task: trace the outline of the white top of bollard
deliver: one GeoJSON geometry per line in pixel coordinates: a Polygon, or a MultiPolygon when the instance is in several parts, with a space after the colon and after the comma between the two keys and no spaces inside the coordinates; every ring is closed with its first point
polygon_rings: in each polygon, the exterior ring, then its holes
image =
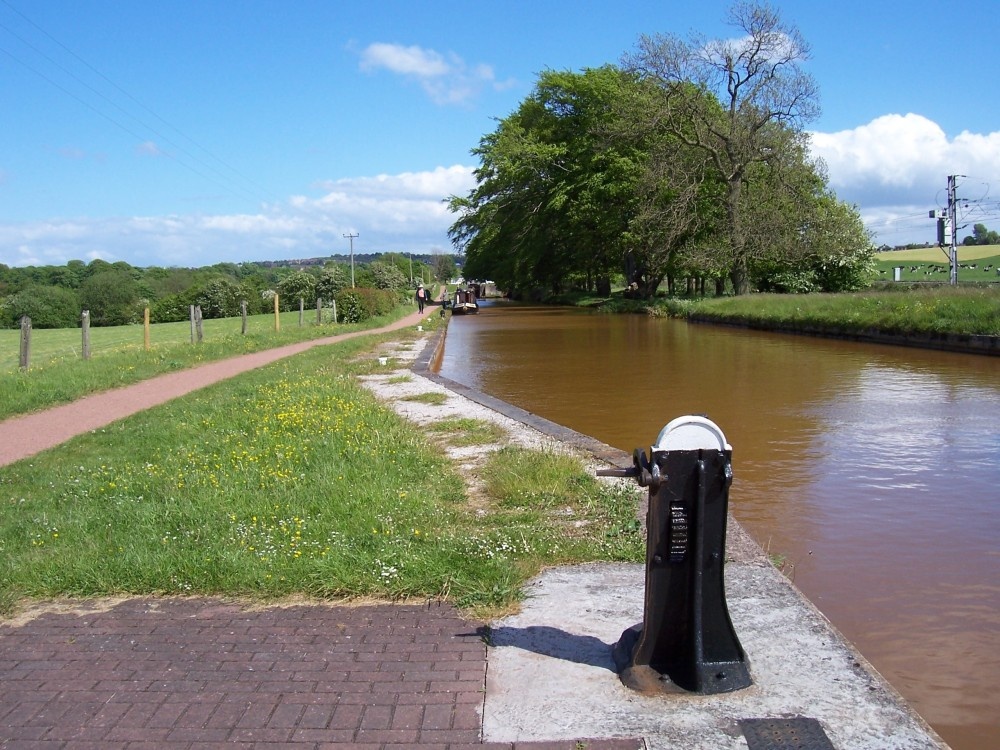
{"type": "Polygon", "coordinates": [[[667,424],[660,432],[651,450],[656,451],[689,450],[707,449],[714,450],[731,450],[731,446],[727,443],[724,435],[720,428],[712,421],[704,417],[691,415],[676,418],[667,424]]]}

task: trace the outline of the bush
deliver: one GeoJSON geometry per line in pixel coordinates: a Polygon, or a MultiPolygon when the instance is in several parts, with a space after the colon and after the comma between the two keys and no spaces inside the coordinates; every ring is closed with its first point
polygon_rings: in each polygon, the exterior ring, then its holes
{"type": "Polygon", "coordinates": [[[390,313],[396,306],[398,302],[398,294],[390,290],[384,290],[358,287],[341,289],[335,296],[339,320],[344,323],[355,323],[364,321],[377,316],[390,313]]]}
{"type": "Polygon", "coordinates": [[[138,284],[128,271],[115,269],[98,273],[84,280],[79,291],[81,306],[90,312],[91,324],[97,326],[108,326],[125,325],[142,321],[144,304],[139,295],[138,284]]]}
{"type": "Polygon", "coordinates": [[[188,320],[190,315],[190,306],[196,303],[196,290],[192,289],[182,293],[169,295],[155,301],[151,306],[150,317],[152,323],[178,322],[188,320]]]}
{"type": "Polygon", "coordinates": [[[240,314],[240,302],[248,296],[241,285],[229,279],[219,278],[211,281],[197,294],[195,303],[201,307],[203,315],[206,319],[232,317],[240,314]]]}
{"type": "Polygon", "coordinates": [[[758,277],[756,284],[758,291],[765,293],[806,294],[819,290],[814,270],[808,269],[798,269],[784,268],[768,274],[763,274],[758,277]]]}
{"type": "Polygon", "coordinates": [[[375,280],[375,285],[378,289],[398,291],[403,290],[407,285],[408,281],[402,272],[395,266],[389,263],[375,261],[369,264],[369,268],[375,280]]]}
{"type": "Polygon", "coordinates": [[[304,271],[296,271],[286,276],[279,281],[277,289],[279,296],[279,304],[282,310],[292,311],[298,308],[300,298],[309,304],[315,302],[316,296],[316,277],[304,271]]]}
{"type": "Polygon", "coordinates": [[[0,300],[0,327],[15,328],[19,327],[21,318],[26,315],[30,318],[33,328],[70,328],[79,326],[81,311],[79,300],[73,291],[58,286],[31,286],[6,298],[0,300]]]}

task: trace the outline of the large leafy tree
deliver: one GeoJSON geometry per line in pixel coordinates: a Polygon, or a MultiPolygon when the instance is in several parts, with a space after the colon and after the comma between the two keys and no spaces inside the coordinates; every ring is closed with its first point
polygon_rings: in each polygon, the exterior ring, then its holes
{"type": "Polygon", "coordinates": [[[398,252],[389,252],[381,255],[378,260],[382,263],[391,265],[397,269],[405,279],[406,285],[410,285],[411,280],[415,286],[415,279],[419,279],[423,267],[422,263],[418,261],[414,262],[411,255],[398,252]]]}
{"type": "Polygon", "coordinates": [[[822,164],[809,160],[806,140],[802,135],[784,131],[786,141],[780,153],[767,162],[755,165],[741,195],[745,212],[744,239],[752,285],[759,290],[784,292],[849,291],[861,288],[867,284],[872,268],[874,250],[870,234],[864,227],[856,208],[840,201],[828,187],[822,164]]]}
{"type": "Polygon", "coordinates": [[[1000,234],[996,231],[988,229],[985,224],[978,223],[974,225],[972,235],[966,237],[963,242],[964,245],[991,245],[1000,244],[1000,234]]]}
{"type": "MultiPolygon", "coordinates": [[[[636,186],[637,196],[636,209],[629,222],[626,238],[625,274],[631,293],[641,297],[653,297],[663,279],[667,277],[672,293],[674,276],[718,276],[720,272],[718,254],[712,241],[723,218],[720,211],[722,184],[714,165],[701,151],[690,146],[649,115],[663,105],[663,91],[648,81],[637,81],[629,97],[623,97],[618,117],[611,132],[614,140],[630,142],[644,157],[644,168],[636,186]]],[[[690,86],[685,95],[705,98],[706,94],[690,86]]]]}
{"type": "Polygon", "coordinates": [[[634,185],[642,171],[641,156],[629,143],[612,141],[605,131],[631,81],[627,75],[611,65],[578,73],[550,71],[542,73],[533,93],[472,151],[481,161],[475,174],[478,186],[467,195],[450,198],[450,209],[460,216],[449,231],[454,244],[465,251],[464,275],[469,278],[491,278],[509,290],[543,286],[557,293],[569,285],[604,280],[621,266],[623,236],[636,199],[634,185]]]}
{"type": "Polygon", "coordinates": [[[725,239],[730,257],[729,272],[735,293],[748,293],[755,245],[748,238],[743,193],[757,165],[766,164],[780,154],[789,132],[797,132],[819,113],[816,84],[800,65],[809,57],[809,48],[795,27],[784,23],[776,11],[765,3],[737,2],[730,10],[729,21],[738,31],[734,39],[710,40],[696,34],[687,41],[674,35],[643,36],[636,52],[625,60],[629,70],[663,89],[662,105],[649,116],[687,146],[701,150],[714,166],[724,185],[725,239]],[[691,96],[691,85],[712,97],[691,96]]]}
{"type": "Polygon", "coordinates": [[[341,289],[349,285],[349,280],[348,273],[340,266],[334,263],[328,263],[326,267],[321,271],[317,280],[315,289],[317,296],[328,302],[333,299],[336,293],[341,289]]]}
{"type": "Polygon", "coordinates": [[[320,274],[317,280],[315,289],[317,296],[328,302],[334,299],[337,292],[349,285],[349,279],[348,272],[340,265],[333,263],[329,263],[320,274]]]}

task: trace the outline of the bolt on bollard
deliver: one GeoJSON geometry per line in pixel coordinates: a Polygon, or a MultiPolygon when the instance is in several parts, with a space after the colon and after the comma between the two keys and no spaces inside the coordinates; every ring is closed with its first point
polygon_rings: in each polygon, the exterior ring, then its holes
{"type": "Polygon", "coordinates": [[[647,536],[643,622],[624,631],[613,652],[621,681],[627,686],[643,693],[673,693],[685,691],[702,694],[731,692],[752,685],[747,659],[731,622],[725,598],[723,573],[729,488],[732,480],[732,450],[719,427],[703,416],[684,416],[671,421],[661,430],[648,458],[642,449],[636,448],[631,468],[599,470],[597,475],[635,478],[640,486],[648,487],[647,536]]]}

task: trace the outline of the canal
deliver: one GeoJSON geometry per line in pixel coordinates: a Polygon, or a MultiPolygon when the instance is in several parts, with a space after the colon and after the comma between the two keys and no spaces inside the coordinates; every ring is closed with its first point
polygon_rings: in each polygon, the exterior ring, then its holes
{"type": "Polygon", "coordinates": [[[846,342],[624,315],[486,301],[477,316],[455,317],[449,324],[439,373],[626,451],[651,445],[661,427],[677,415],[705,414],[719,424],[733,448],[734,478],[730,498],[733,514],[774,559],[783,561],[785,572],[955,750],[993,750],[1000,741],[1000,358],[846,342]]]}

